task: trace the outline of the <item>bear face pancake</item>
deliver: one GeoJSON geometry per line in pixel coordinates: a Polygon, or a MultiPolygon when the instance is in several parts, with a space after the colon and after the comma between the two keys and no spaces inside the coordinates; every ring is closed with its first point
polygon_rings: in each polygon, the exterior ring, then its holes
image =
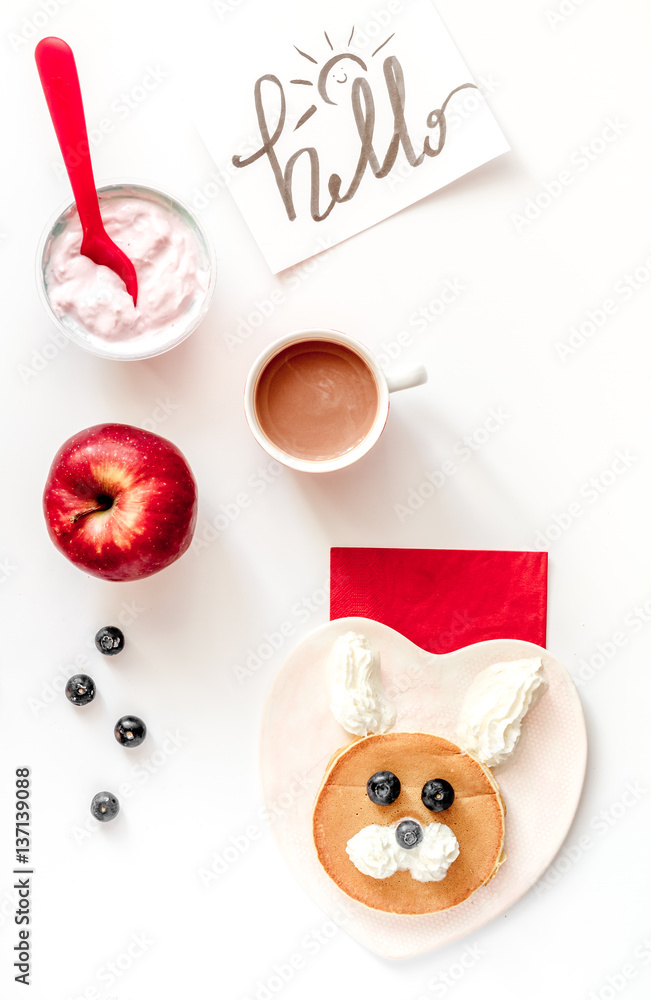
{"type": "Polygon", "coordinates": [[[504,807],[495,780],[487,768],[449,741],[427,733],[388,733],[367,736],[339,751],[330,763],[316,800],[313,818],[314,841],[319,859],[327,873],[346,894],[372,908],[389,912],[419,914],[437,912],[459,904],[493,877],[502,860],[504,832],[504,807]],[[407,819],[414,820],[424,828],[440,821],[453,831],[459,846],[459,854],[440,881],[418,882],[406,869],[381,879],[359,872],[345,850],[349,841],[364,828],[376,824],[388,827],[407,819]],[[379,771],[389,771],[400,781],[400,793],[390,805],[372,803],[367,793],[367,780],[379,771]],[[444,779],[454,788],[454,802],[443,812],[433,812],[424,805],[421,797],[424,786],[433,779],[444,779]]]}

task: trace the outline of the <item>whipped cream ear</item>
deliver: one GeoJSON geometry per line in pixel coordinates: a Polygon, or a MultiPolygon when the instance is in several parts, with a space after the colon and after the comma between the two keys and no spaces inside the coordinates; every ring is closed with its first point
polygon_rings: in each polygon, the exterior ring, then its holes
{"type": "Polygon", "coordinates": [[[457,729],[457,736],[460,746],[486,766],[492,767],[508,759],[517,745],[521,732],[521,724],[526,714],[542,694],[546,686],[542,673],[542,657],[495,663],[481,671],[474,679],[468,691],[460,713],[457,729]]]}
{"type": "Polygon", "coordinates": [[[381,681],[379,653],[375,650],[364,636],[350,631],[338,638],[334,644],[331,671],[331,710],[335,718],[346,731],[357,736],[363,737],[369,734],[386,733],[396,722],[396,709],[386,694],[381,681]]]}
{"type": "Polygon", "coordinates": [[[373,824],[365,827],[348,841],[346,850],[352,862],[360,872],[378,879],[388,878],[398,870],[409,870],[413,879],[421,882],[440,881],[446,876],[449,867],[459,854],[459,846],[454,833],[446,824],[434,822],[422,827],[422,839],[414,848],[404,849],[397,843],[396,834],[399,822],[388,826],[373,824]]]}

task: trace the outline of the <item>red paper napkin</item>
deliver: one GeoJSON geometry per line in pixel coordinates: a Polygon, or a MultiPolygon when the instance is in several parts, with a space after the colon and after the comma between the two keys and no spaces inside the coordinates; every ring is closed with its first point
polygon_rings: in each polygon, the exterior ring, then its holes
{"type": "Polygon", "coordinates": [[[331,549],[331,619],[352,616],[368,617],[391,627],[425,650],[440,654],[483,640],[509,638],[529,641],[544,647],[546,643],[547,553],[539,552],[336,547],[331,549]]]}

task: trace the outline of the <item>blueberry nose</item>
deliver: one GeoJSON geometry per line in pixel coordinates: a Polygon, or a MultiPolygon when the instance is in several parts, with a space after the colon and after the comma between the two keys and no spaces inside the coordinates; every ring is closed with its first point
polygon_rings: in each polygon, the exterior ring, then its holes
{"type": "Polygon", "coordinates": [[[398,824],[395,835],[398,845],[405,849],[412,849],[418,845],[423,839],[423,832],[419,823],[413,820],[404,820],[398,824]]]}

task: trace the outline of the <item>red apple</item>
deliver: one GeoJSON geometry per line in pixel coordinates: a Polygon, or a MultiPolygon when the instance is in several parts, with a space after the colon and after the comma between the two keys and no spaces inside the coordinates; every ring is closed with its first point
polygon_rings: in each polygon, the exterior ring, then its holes
{"type": "Polygon", "coordinates": [[[43,501],[48,531],[54,543],[69,560],[89,573],[111,581],[132,581],[156,573],[179,558],[190,545],[197,517],[197,496],[195,479],[182,453],[169,441],[148,431],[124,424],[98,424],[78,433],[65,442],[55,456],[45,487],[43,501]]]}

